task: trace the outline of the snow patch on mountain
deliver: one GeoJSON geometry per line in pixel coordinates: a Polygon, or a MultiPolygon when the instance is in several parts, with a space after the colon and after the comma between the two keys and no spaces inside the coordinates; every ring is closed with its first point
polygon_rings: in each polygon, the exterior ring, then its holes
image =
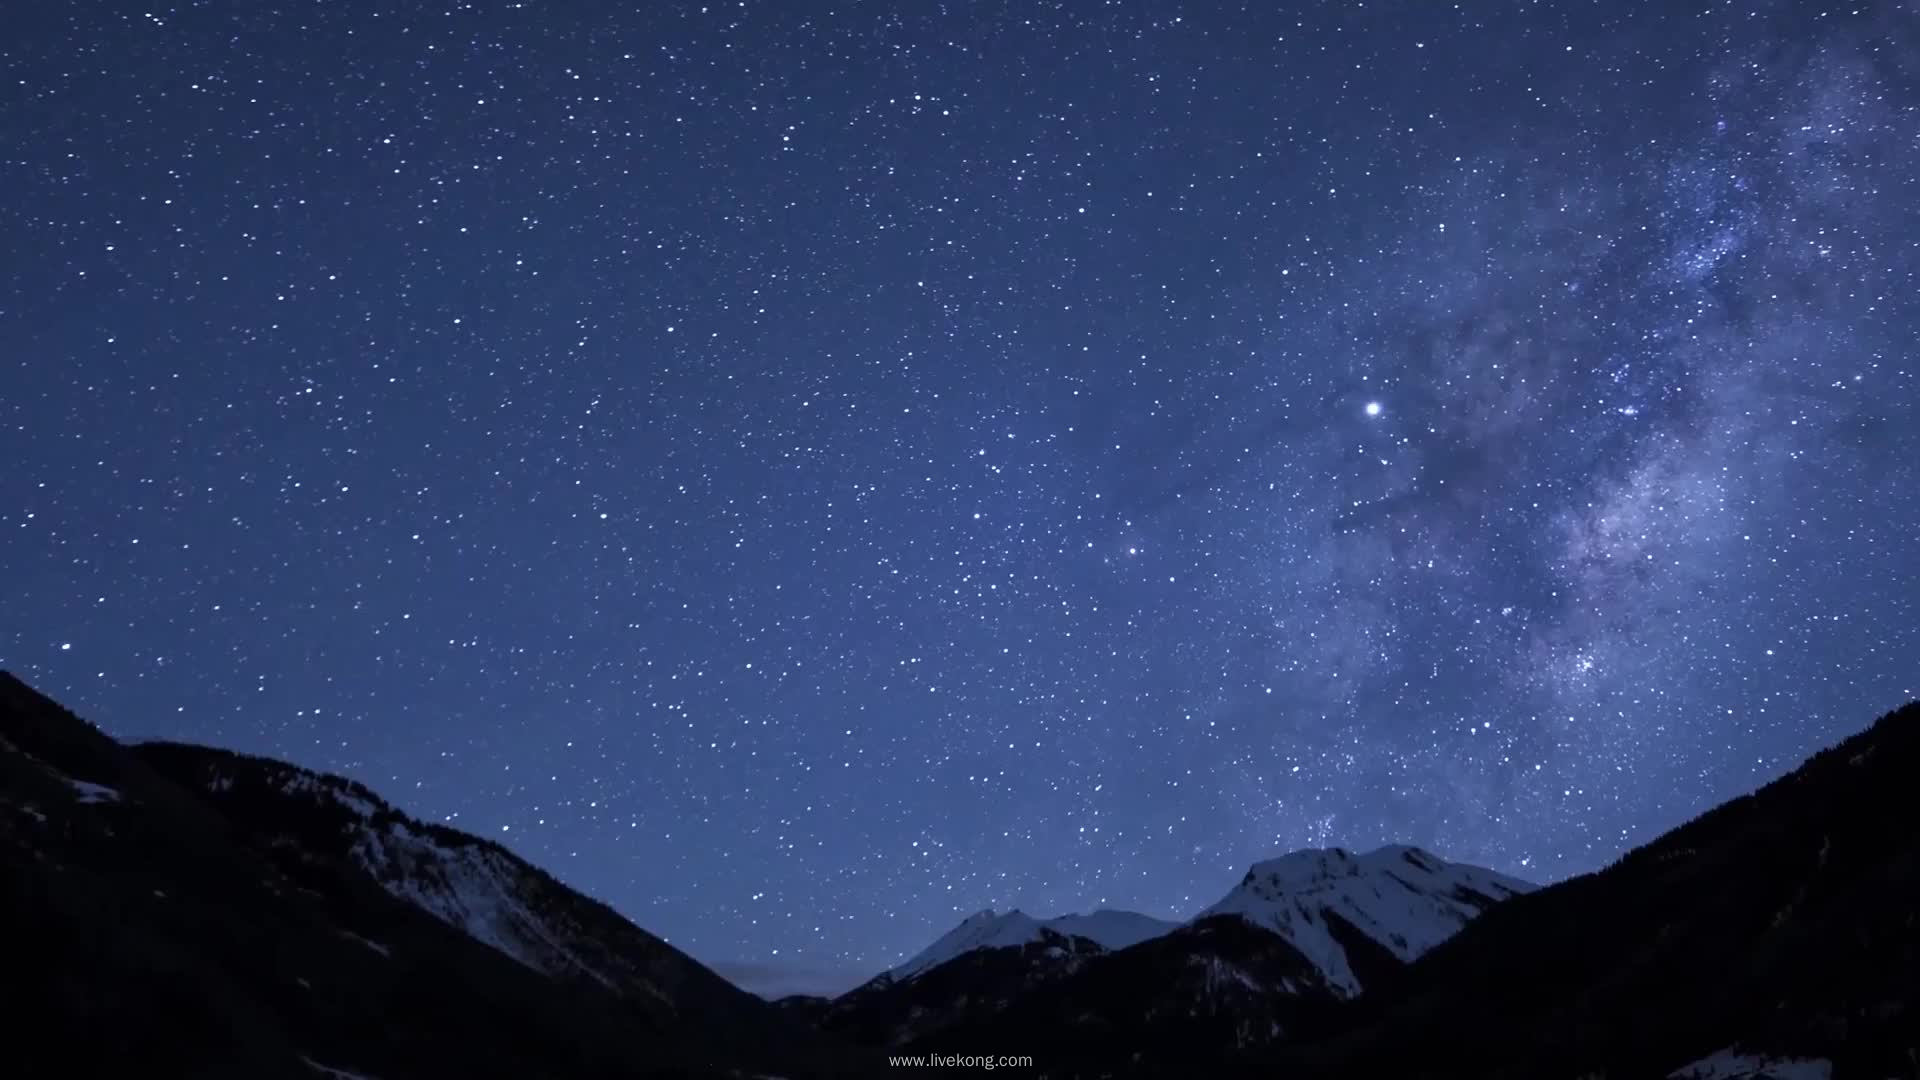
{"type": "MultiPolygon", "coordinates": [[[[388,893],[536,971],[555,977],[581,975],[618,991],[623,980],[611,974],[638,975],[597,943],[580,938],[584,932],[559,913],[546,910],[558,887],[544,884],[534,869],[495,844],[411,820],[358,782],[267,759],[213,760],[201,772],[196,781],[214,796],[233,796],[244,786],[262,785],[298,804],[333,807],[344,815],[340,824],[352,858],[388,893]]],[[[627,982],[655,997],[661,992],[642,976],[627,982]]],[[[386,946],[355,936],[369,948],[387,956],[386,946]]]]}
{"type": "Polygon", "coordinates": [[[383,957],[391,958],[391,950],[386,946],[346,930],[341,930],[341,936],[346,939],[357,943],[365,947],[383,957]]]}
{"type": "Polygon", "coordinates": [[[1104,909],[1084,914],[1071,914],[1044,920],[1036,919],[1016,909],[1002,914],[987,908],[967,918],[923,951],[886,973],[896,980],[907,980],[973,950],[1022,946],[1044,940],[1046,932],[1088,939],[1107,949],[1121,949],[1164,934],[1176,928],[1179,924],[1133,912],[1104,909]]]}
{"type": "MultiPolygon", "coordinates": [[[[70,776],[37,757],[21,749],[10,740],[0,737],[0,751],[16,755],[68,786],[75,794],[77,803],[84,805],[93,805],[118,802],[122,800],[121,792],[111,787],[78,779],[70,776]]],[[[45,817],[32,807],[22,807],[43,823],[45,817]]]]}
{"type": "Polygon", "coordinates": [[[208,794],[221,795],[233,792],[239,779],[232,770],[239,769],[253,781],[267,784],[284,794],[310,802],[331,804],[360,819],[369,820],[382,813],[396,814],[393,807],[358,782],[269,759],[247,759],[232,766],[211,765],[198,780],[208,794]]]}
{"type": "Polygon", "coordinates": [[[329,799],[363,819],[369,819],[383,810],[391,810],[390,806],[369,791],[349,781],[295,769],[282,780],[282,787],[287,793],[329,799]]]}
{"type": "Polygon", "coordinates": [[[320,1063],[309,1057],[302,1056],[302,1062],[316,1074],[329,1080],[376,1080],[368,1075],[329,1066],[320,1063]]]}
{"type": "Polygon", "coordinates": [[[1833,1069],[1832,1062],[1822,1059],[1775,1059],[1741,1053],[1730,1047],[1670,1073],[1669,1080],[1831,1080],[1833,1069]]]}
{"type": "Polygon", "coordinates": [[[113,788],[68,777],[66,781],[76,793],[78,803],[83,804],[97,804],[118,802],[122,799],[120,792],[113,788]]]}
{"type": "Polygon", "coordinates": [[[1165,934],[1176,928],[1180,924],[1134,912],[1110,909],[1101,909],[1087,914],[1069,914],[1046,920],[1043,926],[1058,933],[1085,938],[1111,950],[1122,949],[1165,934]]]}
{"type": "Polygon", "coordinates": [[[1335,993],[1351,997],[1362,990],[1343,947],[1328,924],[1328,914],[1336,915],[1408,963],[1454,934],[1479,913],[1498,902],[1533,889],[1531,884],[1482,868],[1448,862],[1415,847],[1394,845],[1357,855],[1341,849],[1299,851],[1254,865],[1239,885],[1197,918],[1231,915],[1282,936],[1308,959],[1335,993]]]}
{"type": "Polygon", "coordinates": [[[354,847],[355,856],[388,892],[534,969],[553,976],[579,971],[611,987],[614,983],[577,956],[522,900],[530,891],[525,884],[523,865],[499,849],[478,843],[448,845],[399,823],[388,829],[364,828],[354,847]]]}
{"type": "Polygon", "coordinates": [[[1187,964],[1203,969],[1207,991],[1211,994],[1217,994],[1221,989],[1236,988],[1255,995],[1265,995],[1270,989],[1241,968],[1217,956],[1194,955],[1187,958],[1187,964]]]}

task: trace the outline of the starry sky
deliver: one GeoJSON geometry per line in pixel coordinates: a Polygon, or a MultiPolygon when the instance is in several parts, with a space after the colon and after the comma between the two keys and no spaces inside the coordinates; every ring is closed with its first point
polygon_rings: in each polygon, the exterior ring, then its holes
{"type": "Polygon", "coordinates": [[[1591,869],[1919,695],[1920,3],[1686,2],[769,2],[94,3],[12,11],[0,60],[0,663],[117,735],[202,741],[355,776],[411,812],[495,838],[703,959],[757,986],[840,984],[900,960],[974,909],[1123,907],[1181,917],[1225,894],[1251,861],[1298,847],[1406,842],[1542,882],[1591,869]]]}

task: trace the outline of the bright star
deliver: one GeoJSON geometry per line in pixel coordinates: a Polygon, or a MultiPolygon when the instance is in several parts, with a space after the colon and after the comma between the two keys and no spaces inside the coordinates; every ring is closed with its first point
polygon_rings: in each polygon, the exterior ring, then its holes
{"type": "Polygon", "coordinates": [[[1365,413],[1370,417],[1374,417],[1380,415],[1382,410],[1381,404],[1376,401],[1370,401],[1365,406],[1365,413]]]}

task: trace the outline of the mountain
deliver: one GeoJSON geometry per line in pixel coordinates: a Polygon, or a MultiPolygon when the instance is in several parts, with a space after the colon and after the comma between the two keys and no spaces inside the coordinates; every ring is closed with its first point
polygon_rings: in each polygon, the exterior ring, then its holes
{"type": "Polygon", "coordinates": [[[1039,921],[1016,909],[1001,915],[989,909],[969,917],[920,953],[886,973],[895,981],[910,979],[975,949],[1015,947],[1058,938],[1081,938],[1107,950],[1124,948],[1170,931],[1180,924],[1133,912],[1104,909],[1086,914],[1072,914],[1039,921]]]}
{"type": "MultiPolygon", "coordinates": [[[[1356,855],[1341,849],[1301,851],[1256,864],[1223,898],[1177,929],[1117,951],[1095,956],[1052,979],[1032,981],[1023,995],[994,1010],[968,1009],[947,1027],[915,1033],[907,1042],[915,1049],[945,1050],[962,1045],[1038,1046],[1051,1058],[1113,1067],[1134,1061],[1177,1060],[1192,1066],[1224,1067],[1263,1047],[1317,1037],[1339,1027],[1343,1006],[1364,988],[1393,986],[1410,962],[1481,913],[1533,887],[1481,868],[1447,862],[1416,848],[1396,846],[1356,855]]],[[[921,979],[930,981],[948,970],[939,967],[921,979]]]]}
{"type": "Polygon", "coordinates": [[[1356,1000],[1339,1033],[1315,1044],[1278,1049],[1264,1064],[1296,1076],[1559,1077],[1711,1076],[1721,1080],[1767,1076],[1920,1077],[1920,784],[1920,702],[1898,710],[1756,792],[1716,807],[1601,870],[1501,904],[1416,961],[1391,993],[1356,1000]]]}
{"type": "Polygon", "coordinates": [[[490,842],[408,818],[361,785],[273,761],[175,743],[123,746],[6,674],[0,674],[0,926],[6,927],[6,983],[34,993],[9,993],[9,1053],[22,1060],[59,1060],[81,1072],[205,1076],[364,1075],[382,1077],[715,1075],[780,1067],[783,1076],[842,1073],[845,1061],[775,1007],[735,988],[682,953],[490,842]]]}
{"type": "Polygon", "coordinates": [[[333,877],[365,875],[393,897],[550,978],[613,990],[661,1028],[686,1022],[690,1015],[738,1012],[742,1001],[733,985],[598,902],[577,893],[495,843],[448,828],[411,820],[358,783],[271,760],[185,744],[146,742],[130,748],[139,760],[202,798],[292,879],[316,888],[334,888],[333,877]]]}
{"type": "Polygon", "coordinates": [[[1395,846],[1356,856],[1340,849],[1297,852],[1253,866],[1238,885],[1186,925],[1109,910],[1040,921],[1018,911],[972,915],[913,958],[832,1002],[789,1005],[827,1030],[865,1044],[894,1047],[951,1047],[968,1031],[1002,1032],[1012,1045],[1038,1037],[1070,1053],[1145,1035],[1168,1044],[1190,1043],[1238,1050],[1321,1029],[1336,1002],[1358,995],[1364,981],[1387,979],[1487,908],[1533,887],[1486,869],[1447,862],[1413,847],[1395,846]]]}
{"type": "Polygon", "coordinates": [[[910,960],[835,998],[789,997],[779,1003],[786,1011],[838,1036],[862,1045],[896,1048],[965,1020],[999,1011],[1037,985],[1069,975],[1090,959],[1167,932],[1179,925],[1134,912],[1103,910],[1039,920],[1017,910],[1001,913],[985,910],[967,918],[910,960]]]}
{"type": "MultiPolygon", "coordinates": [[[[1307,1078],[1427,1077],[1775,1080],[1920,1077],[1920,784],[1920,703],[1901,708],[1762,789],[1712,809],[1598,872],[1536,890],[1489,871],[1449,864],[1415,848],[1300,852],[1255,865],[1228,895],[1184,926],[1119,950],[1068,952],[1035,944],[973,949],[893,986],[869,984],[907,1024],[844,1027],[849,1034],[934,1054],[988,1046],[1021,1047],[1059,1076],[1158,1075],[1233,1070],[1307,1078]]],[[[827,1007],[880,1015],[878,1003],[850,996],[827,1007]]]]}
{"type": "Polygon", "coordinates": [[[1120,911],[1039,920],[1018,912],[975,914],[908,962],[839,997],[762,1001],[492,842],[412,819],[358,783],[265,759],[165,741],[125,746],[0,673],[0,957],[10,1061],[60,1061],[65,1071],[95,1075],[413,1077],[844,1076],[880,1071],[887,1053],[1030,1053],[1048,1077],[1251,1073],[1337,1080],[1373,1077],[1730,1080],[1920,1077],[1920,776],[1920,703],[1900,709],[1757,792],[1725,803],[1596,872],[1540,889],[1409,847],[1298,852],[1256,864],[1224,897],[1179,927],[1120,911]]]}
{"type": "Polygon", "coordinates": [[[1345,944],[1356,933],[1408,963],[1456,933],[1472,919],[1499,902],[1532,890],[1531,884],[1478,867],[1451,863],[1412,846],[1394,845],[1356,856],[1341,849],[1300,851],[1255,865],[1229,894],[1198,917],[1233,916],[1280,936],[1310,961],[1319,982],[1342,998],[1358,995],[1363,988],[1345,944]]]}

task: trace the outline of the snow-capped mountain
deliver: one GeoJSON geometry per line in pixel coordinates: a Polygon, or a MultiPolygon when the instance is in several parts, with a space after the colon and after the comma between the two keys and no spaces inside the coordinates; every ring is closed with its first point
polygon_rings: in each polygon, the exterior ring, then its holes
{"type": "Polygon", "coordinates": [[[10,984],[44,989],[8,1000],[13,1050],[29,1059],[66,1059],[82,1072],[131,1075],[628,1076],[725,1072],[843,1075],[847,1067],[819,1038],[665,943],[491,842],[411,819],[359,784],[269,760],[172,743],[121,744],[0,672],[0,940],[10,984]]]}
{"type": "Polygon", "coordinates": [[[1122,949],[1173,930],[1181,924],[1129,911],[1106,909],[1039,920],[1016,909],[999,915],[989,908],[968,917],[921,952],[886,973],[896,980],[910,979],[972,950],[1015,947],[1043,941],[1048,931],[1069,938],[1083,938],[1109,950],[1122,949]]]}
{"type": "Polygon", "coordinates": [[[968,917],[920,952],[884,974],[896,982],[912,979],[971,951],[1024,946],[1045,941],[1050,934],[1086,939],[1108,951],[1127,948],[1206,918],[1231,915],[1282,937],[1310,962],[1330,989],[1349,997],[1363,989],[1327,916],[1343,920],[1403,962],[1409,962],[1448,937],[1489,906],[1533,889],[1534,885],[1481,867],[1449,862],[1413,846],[1394,845],[1357,855],[1338,848],[1301,850],[1255,864],[1227,895],[1183,924],[1112,908],[1039,920],[1017,909],[1000,914],[988,908],[968,917]]]}
{"type": "Polygon", "coordinates": [[[1469,921],[1496,903],[1535,889],[1532,884],[1479,867],[1449,862],[1413,846],[1394,845],[1357,855],[1341,849],[1298,851],[1253,865],[1239,885],[1195,918],[1231,915],[1283,937],[1315,967],[1330,990],[1349,998],[1364,989],[1338,933],[1336,918],[1378,944],[1402,962],[1410,962],[1459,931],[1469,921]]]}
{"type": "Polygon", "coordinates": [[[992,1014],[1043,984],[1068,977],[1092,960],[1175,930],[1178,924],[1133,912],[1108,910],[1038,920],[1018,910],[999,913],[987,909],[968,917],[915,956],[833,1000],[789,1000],[784,1007],[826,1030],[864,1044],[898,1045],[964,1021],[992,1014]]]}
{"type": "Polygon", "coordinates": [[[692,976],[660,961],[637,963],[628,950],[672,951],[664,942],[571,890],[498,845],[455,830],[412,820],[359,783],[280,762],[195,746],[155,741],[133,745],[133,753],[176,780],[202,791],[215,807],[279,806],[280,813],[243,818],[274,823],[267,843],[284,857],[323,855],[343,859],[367,873],[385,892],[542,974],[559,978],[586,978],[613,989],[659,1001],[671,1000],[656,978],[677,982],[692,976]]]}
{"type": "Polygon", "coordinates": [[[1095,1042],[1139,1025],[1157,1026],[1172,1038],[1219,1042],[1242,1048],[1294,1036],[1326,1006],[1359,995],[1370,976],[1391,975],[1457,931],[1480,912],[1533,886],[1483,868],[1451,863],[1416,848],[1396,845],[1357,856],[1340,849],[1301,851],[1257,864],[1222,899],[1183,924],[1113,909],[1043,920],[1015,911],[982,911],[967,918],[915,956],[832,1002],[806,1006],[822,1027],[866,1042],[897,1046],[995,1022],[1002,1014],[1043,1015],[1059,1030],[1077,1030],[1095,1042]]]}
{"type": "Polygon", "coordinates": [[[1337,1049],[1277,1048],[1266,1063],[1275,1075],[1526,1077],[1599,1075],[1754,1080],[1825,1076],[1920,1077],[1920,787],[1920,702],[1894,712],[1758,790],[1712,808],[1604,868],[1501,903],[1416,962],[1371,1006],[1362,994],[1337,1049]],[[1318,1066],[1337,1055],[1338,1071],[1318,1066]]]}
{"type": "Polygon", "coordinates": [[[1400,1075],[1485,1080],[1606,1075],[1732,1080],[1911,1075],[1920,1055],[1920,807],[1911,778],[1920,768],[1920,703],[1906,707],[1756,792],[1714,808],[1600,871],[1542,888],[1406,847],[1298,852],[1257,864],[1219,901],[1182,926],[1120,911],[1038,920],[1019,912],[976,914],[902,966],[835,1000],[760,1001],[494,843],[409,818],[361,785],[277,762],[167,742],[124,746],[0,672],[0,940],[14,984],[38,988],[9,1001],[10,1050],[100,1075],[369,1075],[391,1080],[430,1076],[869,1075],[888,1053],[970,1053],[1017,1046],[1059,1076],[1261,1073],[1343,1080],[1400,1075]]]}

